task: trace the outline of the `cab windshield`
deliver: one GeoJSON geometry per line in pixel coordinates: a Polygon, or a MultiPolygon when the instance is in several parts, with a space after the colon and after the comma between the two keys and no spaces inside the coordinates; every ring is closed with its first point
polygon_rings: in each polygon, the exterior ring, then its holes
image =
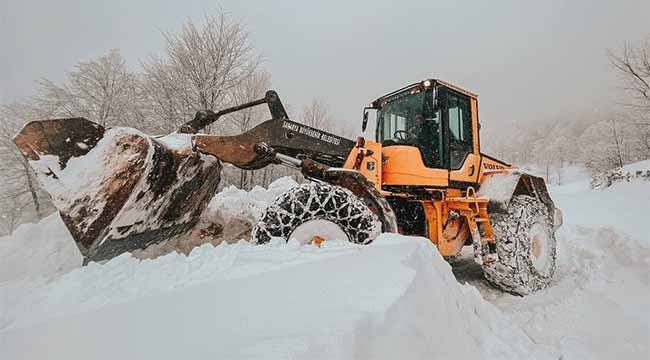
{"type": "Polygon", "coordinates": [[[377,139],[384,146],[403,145],[419,147],[425,166],[433,168],[440,168],[442,164],[441,133],[441,118],[439,110],[434,110],[433,101],[433,90],[406,93],[386,103],[378,110],[377,117],[378,122],[377,139]]]}

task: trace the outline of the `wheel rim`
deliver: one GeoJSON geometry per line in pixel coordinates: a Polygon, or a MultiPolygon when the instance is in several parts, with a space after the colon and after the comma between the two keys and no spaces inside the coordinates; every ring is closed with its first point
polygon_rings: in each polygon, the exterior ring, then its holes
{"type": "Polygon", "coordinates": [[[531,226],[529,233],[530,249],[530,256],[533,267],[541,274],[547,274],[549,270],[551,261],[550,256],[550,238],[549,233],[546,227],[540,223],[536,223],[531,226]]]}
{"type": "Polygon", "coordinates": [[[302,244],[308,244],[314,241],[318,242],[330,240],[342,240],[349,241],[349,238],[339,225],[331,221],[323,219],[316,219],[307,221],[296,227],[290,235],[288,239],[293,239],[302,244]]]}

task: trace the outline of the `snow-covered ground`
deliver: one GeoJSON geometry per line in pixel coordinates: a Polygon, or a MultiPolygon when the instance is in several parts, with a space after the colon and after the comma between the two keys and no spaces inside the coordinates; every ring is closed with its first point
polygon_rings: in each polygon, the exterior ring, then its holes
{"type": "Polygon", "coordinates": [[[571,173],[575,175],[562,185],[549,188],[555,203],[563,210],[565,223],[556,235],[558,240],[558,267],[554,281],[548,289],[523,298],[503,294],[485,284],[480,269],[467,254],[454,264],[454,271],[459,281],[469,283],[477,287],[485,299],[496,305],[511,322],[520,326],[534,343],[562,356],[562,359],[648,359],[650,354],[650,231],[647,224],[650,219],[650,181],[639,180],[614,184],[608,188],[600,190],[590,190],[588,177],[573,169],[571,173]]]}
{"type": "MultiPolygon", "coordinates": [[[[78,268],[80,257],[56,214],[38,224],[22,226],[12,237],[0,238],[0,359],[57,358],[292,358],[487,358],[648,359],[650,336],[650,233],[644,227],[650,213],[650,182],[641,180],[618,184],[603,190],[589,190],[588,179],[577,172],[562,185],[551,189],[554,200],[564,212],[565,224],[558,233],[558,270],[551,288],[523,298],[505,294],[489,287],[470,256],[455,260],[453,271],[426,239],[385,234],[367,247],[331,240],[321,248],[276,242],[259,247],[225,238],[194,248],[188,256],[172,253],[150,260],[139,260],[125,254],[105,264],[78,268]]],[[[231,228],[255,221],[268,201],[295,183],[285,179],[266,189],[258,188],[249,193],[230,188],[217,195],[204,220],[217,219],[231,228]]]]}
{"type": "Polygon", "coordinates": [[[0,237],[0,284],[14,283],[22,280],[30,282],[37,278],[44,281],[55,278],[80,266],[83,259],[73,239],[57,213],[54,213],[37,224],[25,224],[17,228],[11,236],[0,237]]]}
{"type": "Polygon", "coordinates": [[[471,286],[459,284],[444,261],[426,239],[384,234],[371,246],[360,246],[342,242],[328,242],[323,248],[277,243],[256,247],[244,242],[214,247],[208,244],[194,250],[189,257],[170,254],[157,259],[140,262],[124,254],[103,266],[93,265],[73,272],[10,303],[0,336],[4,358],[86,358],[101,359],[134,358],[170,359],[187,358],[351,359],[364,358],[520,358],[532,354],[547,357],[520,329],[511,324],[471,286]]]}
{"type": "Polygon", "coordinates": [[[634,173],[638,171],[643,172],[650,170],[650,159],[645,160],[637,162],[630,164],[624,165],[623,168],[624,172],[634,173]]]}

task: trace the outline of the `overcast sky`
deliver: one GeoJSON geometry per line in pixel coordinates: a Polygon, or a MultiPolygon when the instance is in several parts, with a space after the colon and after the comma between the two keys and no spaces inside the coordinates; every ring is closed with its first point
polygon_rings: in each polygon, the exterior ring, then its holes
{"type": "Polygon", "coordinates": [[[162,51],[163,41],[160,30],[177,31],[188,18],[200,22],[204,15],[220,7],[245,23],[250,32],[253,44],[265,57],[264,67],[272,74],[273,85],[285,102],[297,109],[315,96],[326,100],[336,121],[358,125],[363,105],[375,98],[402,86],[428,77],[441,78],[479,93],[481,120],[484,125],[517,121],[540,121],[559,118],[565,113],[613,106],[612,95],[617,92],[616,77],[608,66],[606,50],[619,48],[627,41],[636,41],[650,33],[649,0],[441,1],[324,1],[318,4],[311,1],[254,1],[64,0],[48,1],[26,0],[0,0],[0,102],[14,101],[34,93],[37,79],[42,76],[59,82],[77,61],[101,55],[117,47],[133,69],[139,68],[139,60],[162,51]]]}

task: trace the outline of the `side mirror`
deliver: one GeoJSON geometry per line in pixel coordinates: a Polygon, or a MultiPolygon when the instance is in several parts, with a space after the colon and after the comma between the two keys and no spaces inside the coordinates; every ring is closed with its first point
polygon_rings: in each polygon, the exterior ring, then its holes
{"type": "Polygon", "coordinates": [[[367,127],[368,121],[368,114],[367,110],[364,110],[362,124],[362,132],[365,132],[367,127]]]}

